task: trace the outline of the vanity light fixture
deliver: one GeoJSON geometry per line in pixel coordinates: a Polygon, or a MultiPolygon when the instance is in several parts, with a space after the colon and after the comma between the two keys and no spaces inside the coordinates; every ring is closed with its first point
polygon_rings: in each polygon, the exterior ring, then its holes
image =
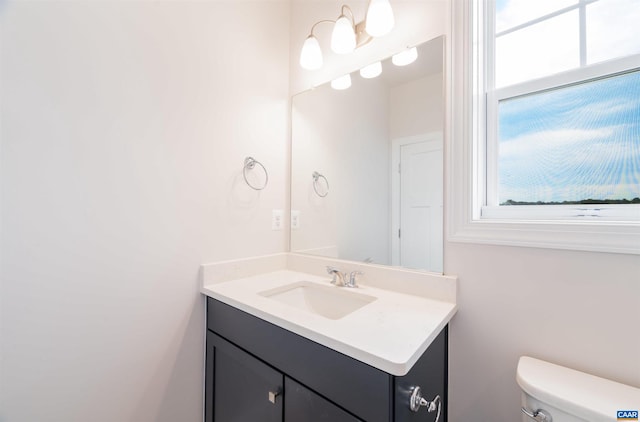
{"type": "Polygon", "coordinates": [[[405,50],[397,54],[392,56],[392,63],[397,66],[405,66],[412,63],[417,59],[418,55],[416,46],[405,50]]]}
{"type": "Polygon", "coordinates": [[[312,26],[310,34],[304,42],[300,57],[300,64],[302,68],[309,70],[316,70],[322,67],[323,61],[322,52],[318,41],[313,32],[317,25],[323,22],[334,22],[329,20],[323,20],[318,22],[317,22],[312,26]]]}
{"type": "Polygon", "coordinates": [[[347,6],[343,4],[340,17],[336,21],[332,32],[331,43],[331,49],[338,54],[347,54],[353,52],[356,47],[356,37],[354,20],[352,10],[347,6]],[[345,14],[345,10],[349,11],[350,17],[349,19],[345,14]]]}
{"type": "Polygon", "coordinates": [[[320,20],[313,25],[309,34],[302,47],[300,58],[301,67],[308,70],[317,70],[323,65],[323,58],[319,43],[314,34],[314,30],[319,23],[330,22],[334,24],[331,39],[331,49],[337,54],[349,54],[359,47],[368,43],[373,37],[377,37],[387,34],[394,27],[394,16],[389,0],[370,0],[365,20],[356,24],[354,15],[349,5],[342,5],[340,15],[336,20],[320,20]]]}
{"type": "Polygon", "coordinates": [[[380,61],[373,63],[364,67],[360,69],[360,73],[361,77],[368,79],[377,77],[378,76],[382,73],[382,66],[380,61]]]}
{"type": "Polygon", "coordinates": [[[351,79],[350,74],[346,74],[342,76],[331,81],[331,87],[334,89],[339,90],[343,90],[348,89],[351,85],[351,79]]]}
{"type": "Polygon", "coordinates": [[[366,32],[373,37],[379,37],[385,35],[391,31],[395,23],[392,9],[389,0],[371,0],[367,11],[366,20],[366,32]]]}

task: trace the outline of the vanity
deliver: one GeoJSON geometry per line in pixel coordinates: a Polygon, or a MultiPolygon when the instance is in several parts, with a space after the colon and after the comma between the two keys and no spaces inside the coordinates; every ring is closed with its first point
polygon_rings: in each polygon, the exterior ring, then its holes
{"type": "Polygon", "coordinates": [[[327,264],[348,265],[330,259],[292,254],[280,254],[257,259],[270,263],[256,264],[248,260],[233,261],[203,266],[203,292],[207,297],[205,416],[207,422],[249,421],[368,422],[435,421],[439,410],[439,422],[447,421],[447,387],[448,323],[455,312],[456,278],[365,264],[348,267],[363,273],[360,286],[353,289],[331,285],[331,276],[321,274],[327,264]],[[394,276],[407,281],[385,285],[385,281],[394,276]],[[420,398],[433,402],[430,413],[427,402],[420,408],[420,398]]]}
{"type": "Polygon", "coordinates": [[[373,79],[352,73],[353,85],[347,90],[336,91],[327,84],[295,95],[292,99],[290,253],[202,265],[202,292],[206,297],[206,351],[205,422],[402,422],[447,421],[448,325],[456,310],[456,277],[443,275],[443,67],[444,39],[440,37],[416,46],[414,60],[400,65],[390,58],[381,63],[382,75],[373,79]],[[331,285],[332,277],[358,286],[331,285]]]}

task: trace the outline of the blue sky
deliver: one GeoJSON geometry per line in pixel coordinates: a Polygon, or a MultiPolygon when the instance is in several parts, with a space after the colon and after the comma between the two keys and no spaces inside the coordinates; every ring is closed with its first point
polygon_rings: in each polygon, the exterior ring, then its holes
{"type": "Polygon", "coordinates": [[[631,199],[640,196],[640,71],[628,74],[501,102],[499,112],[499,203],[509,199],[519,201],[556,201],[590,199],[631,199]]]}

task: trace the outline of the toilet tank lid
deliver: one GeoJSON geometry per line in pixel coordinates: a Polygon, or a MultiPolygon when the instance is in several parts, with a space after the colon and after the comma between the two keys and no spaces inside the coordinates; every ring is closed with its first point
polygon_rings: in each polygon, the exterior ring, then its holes
{"type": "Polygon", "coordinates": [[[603,420],[615,420],[617,410],[637,410],[640,406],[640,389],[533,358],[524,356],[519,359],[517,370],[517,382],[524,392],[542,402],[558,408],[566,412],[590,421],[603,420]]]}

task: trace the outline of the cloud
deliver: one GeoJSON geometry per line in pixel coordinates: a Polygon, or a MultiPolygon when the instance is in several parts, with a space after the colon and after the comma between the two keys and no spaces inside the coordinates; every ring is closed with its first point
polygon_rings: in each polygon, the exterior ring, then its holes
{"type": "Polygon", "coordinates": [[[555,151],[560,148],[568,150],[575,149],[578,144],[611,137],[616,128],[614,127],[605,127],[597,129],[569,129],[549,130],[532,133],[516,137],[516,138],[500,143],[500,155],[501,159],[510,160],[521,158],[526,159],[530,158],[532,154],[538,154],[542,151],[555,151]]]}
{"type": "MultiPolygon", "coordinates": [[[[640,71],[610,78],[516,98],[501,101],[499,107],[499,135],[501,142],[508,142],[523,135],[547,131],[570,130],[599,130],[605,127],[616,130],[616,136],[622,138],[632,136],[640,136],[640,71]]],[[[577,139],[581,139],[588,132],[576,133],[577,139]]]]}
{"type": "Polygon", "coordinates": [[[619,98],[602,101],[595,101],[584,104],[580,108],[580,113],[582,113],[600,118],[618,115],[631,111],[636,112],[640,109],[640,99],[632,98],[629,99],[619,98]]]}
{"type": "Polygon", "coordinates": [[[500,200],[549,201],[577,200],[591,198],[625,198],[629,199],[640,196],[640,138],[624,125],[587,130],[579,129],[550,130],[534,134],[523,135],[500,145],[499,184],[500,200]]]}

